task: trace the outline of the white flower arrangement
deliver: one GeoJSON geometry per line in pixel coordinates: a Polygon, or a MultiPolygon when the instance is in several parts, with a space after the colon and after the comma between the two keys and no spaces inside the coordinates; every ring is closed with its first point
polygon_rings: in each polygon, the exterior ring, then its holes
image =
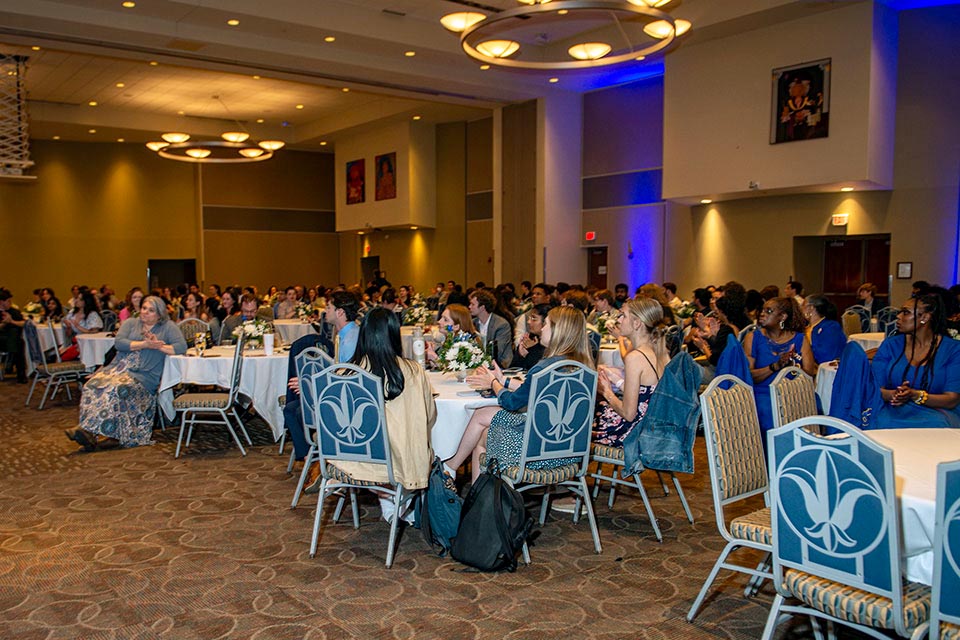
{"type": "Polygon", "coordinates": [[[438,363],[445,372],[464,372],[490,363],[490,358],[477,343],[475,338],[470,333],[460,332],[455,335],[449,334],[447,340],[438,350],[438,363]]]}
{"type": "Polygon", "coordinates": [[[609,329],[613,318],[611,312],[607,312],[598,315],[596,319],[596,327],[601,336],[605,336],[609,334],[609,329]]]}
{"type": "Polygon", "coordinates": [[[306,322],[314,315],[316,314],[316,310],[308,302],[297,302],[295,309],[297,316],[301,321],[306,322]]]}
{"type": "Polygon", "coordinates": [[[435,319],[435,313],[425,306],[411,306],[403,313],[403,325],[408,326],[422,326],[432,324],[435,319]]]}
{"type": "Polygon", "coordinates": [[[262,344],[263,335],[269,333],[273,333],[273,329],[270,323],[264,320],[257,318],[257,319],[245,321],[233,330],[233,336],[238,338],[243,335],[246,343],[251,345],[262,344]]]}
{"type": "Polygon", "coordinates": [[[32,301],[24,305],[23,312],[24,313],[31,316],[36,315],[42,315],[43,311],[43,306],[39,303],[32,301]]]}
{"type": "Polygon", "coordinates": [[[422,293],[416,292],[412,297],[410,301],[410,306],[416,307],[426,306],[426,302],[423,298],[422,293]]]}
{"type": "Polygon", "coordinates": [[[674,311],[677,317],[685,319],[690,318],[695,314],[696,308],[692,303],[686,303],[674,311]]]}

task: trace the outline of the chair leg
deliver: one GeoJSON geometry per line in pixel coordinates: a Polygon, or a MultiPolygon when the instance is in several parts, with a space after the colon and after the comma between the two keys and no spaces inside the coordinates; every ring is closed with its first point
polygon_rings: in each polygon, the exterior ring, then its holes
{"type": "Polygon", "coordinates": [[[612,509],[614,504],[616,492],[616,484],[615,480],[619,474],[619,468],[616,466],[614,466],[611,476],[614,479],[611,481],[611,485],[608,498],[608,508],[612,509]]]}
{"type": "Polygon", "coordinates": [[[633,475],[633,480],[639,492],[658,542],[662,543],[662,534],[645,489],[641,481],[640,481],[639,473],[633,475]]]}
{"type": "Polygon", "coordinates": [[[356,490],[350,487],[349,492],[351,503],[351,508],[353,517],[354,527],[355,529],[359,529],[360,525],[359,512],[356,490]]]}
{"type": "MultiPolygon", "coordinates": [[[[188,411],[184,411],[181,415],[181,426],[178,439],[177,446],[175,454],[175,458],[179,457],[181,451],[181,447],[183,440],[184,432],[187,428],[189,419],[188,416],[188,411]]],[[[186,443],[189,444],[189,439],[186,443]]],[[[192,425],[190,428],[192,432],[192,425]]]]}
{"type": "Polygon", "coordinates": [[[290,508],[292,509],[296,508],[308,474],[310,467],[314,461],[314,457],[316,452],[315,445],[312,443],[305,458],[304,464],[299,479],[290,508]]]}
{"type": "Polygon", "coordinates": [[[395,490],[393,499],[395,511],[391,524],[391,526],[386,557],[386,568],[391,568],[394,558],[397,535],[399,524],[402,519],[401,514],[402,497],[403,493],[403,487],[398,485],[395,490]]]}
{"type": "Polygon", "coordinates": [[[72,396],[69,385],[70,385],[71,380],[67,379],[65,379],[63,385],[64,383],[64,387],[68,400],[68,401],[72,401],[72,396]]]}
{"type": "MultiPolygon", "coordinates": [[[[284,450],[286,437],[286,430],[284,430],[281,437],[279,446],[278,455],[282,455],[284,450]]],[[[288,472],[289,474],[289,470],[288,468],[288,472]]]]}
{"type": "Polygon", "coordinates": [[[699,609],[705,597],[727,557],[734,548],[734,543],[728,543],[721,552],[710,573],[704,583],[696,599],[687,614],[687,621],[692,622],[696,616],[699,609]]]}
{"type": "Polygon", "coordinates": [[[663,490],[664,496],[668,496],[670,492],[669,488],[667,484],[663,479],[661,471],[657,470],[656,474],[663,490]]]}
{"type": "Polygon", "coordinates": [[[529,546],[525,540],[522,547],[522,556],[525,563],[528,567],[531,563],[530,555],[529,550],[529,546]]]}
{"type": "Polygon", "coordinates": [[[236,411],[235,407],[231,407],[230,409],[238,425],[248,444],[248,445],[252,446],[252,442],[248,433],[242,421],[236,411]]]}
{"type": "MultiPolygon", "coordinates": [[[[246,452],[236,432],[230,422],[228,412],[222,409],[218,410],[227,428],[241,452],[244,457],[246,452]]],[[[240,429],[243,430],[243,426],[240,422],[240,429]]],[[[236,417],[236,412],[233,410],[234,417],[236,417]]],[[[239,418],[237,418],[237,419],[239,423],[239,418]]]]}
{"type": "Polygon", "coordinates": [[[343,508],[345,504],[345,496],[340,495],[338,499],[336,508],[333,515],[333,519],[334,523],[339,523],[339,520],[342,514],[343,508]]]}
{"type": "Polygon", "coordinates": [[[40,404],[38,408],[39,410],[43,409],[49,393],[50,389],[51,379],[45,379],[45,387],[43,396],[42,396],[40,404]]]}
{"type": "Polygon", "coordinates": [[[671,477],[678,496],[690,524],[694,524],[694,518],[690,509],[686,498],[678,479],[673,472],[670,472],[671,477]]]}
{"type": "Polygon", "coordinates": [[[323,506],[326,496],[327,486],[328,480],[323,478],[318,496],[318,499],[312,536],[310,550],[310,558],[315,557],[318,543],[319,530],[323,512],[323,506]]]}
{"type": "MultiPolygon", "coordinates": [[[[761,587],[763,582],[767,578],[764,576],[752,575],[745,588],[744,593],[745,597],[750,598],[756,595],[761,587]]],[[[755,570],[762,572],[769,572],[771,565],[771,553],[766,553],[764,557],[757,566],[755,570]]]]}
{"type": "Polygon", "coordinates": [[[291,473],[294,465],[295,459],[295,452],[296,451],[292,450],[288,461],[287,470],[287,474],[291,473]]]}
{"type": "Polygon", "coordinates": [[[546,517],[549,510],[549,499],[551,494],[549,487],[545,487],[545,491],[543,497],[540,510],[539,523],[542,527],[545,523],[546,517]]]}
{"type": "MultiPolygon", "coordinates": [[[[583,500],[587,511],[587,515],[594,541],[596,554],[602,553],[602,548],[600,540],[599,533],[593,509],[592,501],[589,497],[589,493],[585,478],[580,476],[579,481],[581,488],[583,500]]],[[[576,512],[580,511],[577,508],[576,512]]]]}
{"type": "Polygon", "coordinates": [[[779,613],[781,607],[784,601],[784,597],[778,593],[774,600],[765,625],[761,640],[771,640],[778,623],[779,613]]]}
{"type": "Polygon", "coordinates": [[[30,401],[34,392],[34,390],[39,379],[39,373],[35,372],[33,377],[33,381],[30,388],[28,395],[25,402],[25,406],[29,406],[30,401]]]}

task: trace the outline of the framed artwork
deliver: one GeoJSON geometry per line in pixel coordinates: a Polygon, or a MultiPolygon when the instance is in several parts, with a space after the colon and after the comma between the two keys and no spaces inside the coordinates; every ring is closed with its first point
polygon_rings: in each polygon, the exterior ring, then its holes
{"type": "Polygon", "coordinates": [[[396,198],[396,151],[386,154],[375,156],[376,176],[375,201],[392,199],[396,198]]]}
{"type": "Polygon", "coordinates": [[[365,202],[365,159],[351,161],[346,163],[346,205],[356,204],[365,202]]]}
{"type": "Polygon", "coordinates": [[[912,262],[897,262],[897,279],[912,279],[912,262]]]}
{"type": "Polygon", "coordinates": [[[774,144],[828,137],[829,123],[831,58],[774,69],[772,73],[772,103],[770,143],[774,144]]]}

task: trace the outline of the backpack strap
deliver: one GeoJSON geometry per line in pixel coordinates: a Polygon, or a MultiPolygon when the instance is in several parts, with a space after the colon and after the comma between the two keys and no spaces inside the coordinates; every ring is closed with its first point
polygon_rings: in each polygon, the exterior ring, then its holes
{"type": "Polygon", "coordinates": [[[517,565],[515,552],[512,546],[506,527],[507,527],[503,511],[501,496],[501,492],[504,482],[498,471],[494,478],[495,486],[496,499],[494,503],[494,518],[501,543],[501,551],[505,558],[509,559],[507,570],[512,572],[515,571],[517,565]]]}

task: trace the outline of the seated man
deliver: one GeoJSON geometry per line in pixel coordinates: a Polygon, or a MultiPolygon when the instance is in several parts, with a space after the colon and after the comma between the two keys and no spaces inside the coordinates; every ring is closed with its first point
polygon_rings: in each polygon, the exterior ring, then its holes
{"type": "Polygon", "coordinates": [[[291,286],[286,288],[285,293],[285,298],[276,306],[276,319],[295,319],[297,316],[297,291],[295,287],[291,286]]]}
{"type": "MultiPolygon", "coordinates": [[[[334,338],[332,343],[325,333],[303,337],[295,341],[291,347],[288,363],[288,373],[289,377],[284,410],[284,426],[290,433],[296,460],[303,461],[310,449],[304,433],[300,403],[299,384],[296,368],[296,356],[308,347],[315,346],[325,350],[329,354],[333,354],[335,362],[348,362],[352,360],[356,347],[359,334],[359,326],[357,322],[359,304],[355,295],[347,291],[337,291],[332,293],[328,299],[325,315],[327,321],[334,325],[334,338]]],[[[320,468],[317,463],[311,469],[305,487],[313,492],[319,489],[320,468]]]]}
{"type": "Polygon", "coordinates": [[[510,324],[506,319],[493,313],[496,303],[494,296],[486,290],[478,289],[469,294],[469,309],[471,314],[475,319],[475,324],[484,345],[492,345],[493,352],[492,354],[502,369],[510,366],[513,356],[513,342],[510,324]]]}
{"type": "Polygon", "coordinates": [[[244,322],[254,320],[256,316],[259,304],[255,295],[247,293],[242,295],[240,302],[240,307],[241,313],[227,316],[222,323],[220,344],[225,344],[235,342],[233,331],[244,322]]]}

